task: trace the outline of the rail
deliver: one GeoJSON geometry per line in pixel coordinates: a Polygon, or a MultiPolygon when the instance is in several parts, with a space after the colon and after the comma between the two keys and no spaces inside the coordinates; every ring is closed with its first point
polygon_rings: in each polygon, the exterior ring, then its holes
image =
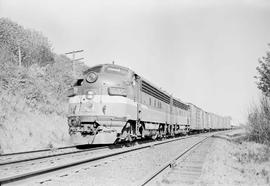
{"type": "Polygon", "coordinates": [[[64,169],[68,168],[87,163],[107,158],[126,153],[143,149],[172,142],[182,140],[188,138],[195,137],[193,136],[184,136],[186,137],[179,138],[175,138],[162,141],[156,141],[152,143],[148,143],[129,147],[126,149],[116,149],[115,148],[116,152],[112,152],[106,153],[103,154],[98,156],[75,161],[60,165],[46,168],[29,172],[16,175],[7,177],[0,179],[0,185],[19,181],[36,176],[64,169]]]}
{"type": "Polygon", "coordinates": [[[140,186],[144,186],[148,184],[149,183],[161,173],[173,165],[179,158],[183,156],[189,152],[193,150],[201,144],[206,140],[212,136],[208,136],[193,145],[187,149],[183,152],[179,154],[167,162],[165,163],[159,168],[145,178],[139,183],[136,185],[140,186]]]}

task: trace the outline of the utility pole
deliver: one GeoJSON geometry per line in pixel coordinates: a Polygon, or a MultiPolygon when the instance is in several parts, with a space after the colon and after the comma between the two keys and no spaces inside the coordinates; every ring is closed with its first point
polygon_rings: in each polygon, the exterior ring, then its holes
{"type": "Polygon", "coordinates": [[[72,67],[73,77],[76,77],[75,64],[75,62],[81,60],[85,58],[81,58],[75,59],[75,54],[78,53],[85,51],[83,50],[76,50],[78,51],[73,51],[65,53],[67,55],[72,54],[72,61],[71,59],[72,63],[72,67]]]}
{"type": "Polygon", "coordinates": [[[21,50],[19,45],[18,48],[18,53],[19,63],[19,67],[21,67],[21,50]]]}

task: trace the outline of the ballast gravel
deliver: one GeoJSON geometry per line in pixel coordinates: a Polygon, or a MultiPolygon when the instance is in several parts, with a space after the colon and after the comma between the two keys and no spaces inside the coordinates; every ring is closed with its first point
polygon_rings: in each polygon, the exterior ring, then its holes
{"type": "Polygon", "coordinates": [[[113,157],[82,165],[79,167],[70,169],[38,178],[33,182],[27,182],[26,185],[89,185],[87,186],[96,185],[118,185],[136,185],[142,181],[147,176],[152,173],[166,162],[170,160],[177,155],[183,152],[191,146],[206,137],[202,136],[193,137],[184,139],[161,145],[155,146],[137,151],[131,152],[113,157]]]}

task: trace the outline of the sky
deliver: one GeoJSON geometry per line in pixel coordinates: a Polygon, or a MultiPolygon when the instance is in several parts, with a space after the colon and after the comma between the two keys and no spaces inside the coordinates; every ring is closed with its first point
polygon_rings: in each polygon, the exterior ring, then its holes
{"type": "Polygon", "coordinates": [[[116,64],[128,67],[151,82],[185,102],[190,102],[210,112],[225,116],[231,116],[236,124],[246,122],[250,106],[258,101],[260,93],[256,86],[256,81],[254,77],[257,73],[258,59],[265,55],[269,48],[267,44],[270,43],[270,1],[266,0],[159,0],[136,0],[130,1],[120,0],[17,0],[0,0],[0,17],[7,17],[25,27],[39,31],[49,38],[55,52],[61,54],[71,51],[83,49],[83,53],[77,54],[76,58],[84,57],[84,62],[89,66],[100,64],[115,62],[116,64]]]}

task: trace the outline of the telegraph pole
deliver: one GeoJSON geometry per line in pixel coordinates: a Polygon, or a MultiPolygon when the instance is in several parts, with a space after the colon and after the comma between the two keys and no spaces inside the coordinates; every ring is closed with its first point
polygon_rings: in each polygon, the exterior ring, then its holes
{"type": "Polygon", "coordinates": [[[81,60],[85,58],[81,58],[75,59],[75,54],[78,53],[85,51],[83,50],[76,50],[78,51],[73,51],[65,53],[67,55],[72,54],[72,61],[71,59],[72,63],[72,67],[73,77],[76,77],[75,64],[75,62],[81,60]]]}
{"type": "Polygon", "coordinates": [[[19,45],[18,48],[18,56],[19,60],[18,58],[19,62],[19,67],[21,67],[21,50],[19,45]]]}

